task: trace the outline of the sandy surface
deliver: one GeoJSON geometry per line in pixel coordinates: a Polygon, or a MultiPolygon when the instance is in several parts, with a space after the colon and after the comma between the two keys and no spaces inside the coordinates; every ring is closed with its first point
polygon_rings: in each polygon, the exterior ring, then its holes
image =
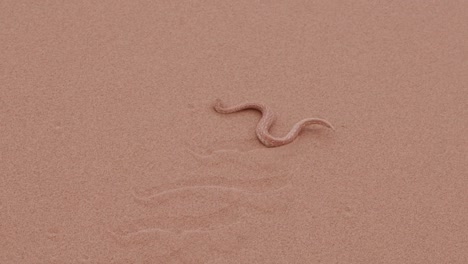
{"type": "Polygon", "coordinates": [[[468,1],[327,1],[37,1],[12,1],[0,1],[0,263],[433,263],[468,263],[468,94],[468,1]],[[266,148],[256,139],[254,130],[260,116],[255,110],[222,116],[210,108],[217,97],[230,105],[248,101],[265,103],[279,115],[271,133],[283,136],[297,121],[308,116],[328,119],[337,131],[315,126],[303,132],[295,142],[279,148],[266,148]]]}

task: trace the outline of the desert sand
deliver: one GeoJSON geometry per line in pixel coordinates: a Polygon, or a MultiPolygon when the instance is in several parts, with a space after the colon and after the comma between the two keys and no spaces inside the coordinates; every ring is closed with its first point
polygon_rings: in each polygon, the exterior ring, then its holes
{"type": "Polygon", "coordinates": [[[467,1],[227,1],[9,1],[0,4],[0,263],[185,263],[231,264],[244,263],[311,264],[320,263],[468,263],[468,38],[467,1]],[[255,129],[261,115],[251,110],[224,115],[213,110],[216,98],[231,106],[246,102],[261,103],[273,109],[278,118],[269,131],[278,138],[285,135],[297,121],[312,117],[329,121],[336,130],[314,125],[307,128],[291,143],[270,149],[256,138],[255,129]]]}

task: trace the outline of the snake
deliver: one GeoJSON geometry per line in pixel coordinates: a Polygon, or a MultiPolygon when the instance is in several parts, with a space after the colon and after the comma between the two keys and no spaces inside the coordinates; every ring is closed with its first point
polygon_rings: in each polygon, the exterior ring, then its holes
{"type": "Polygon", "coordinates": [[[269,130],[275,121],[276,117],[275,113],[267,106],[261,103],[256,103],[248,102],[229,107],[226,107],[221,99],[216,99],[213,107],[216,112],[224,114],[228,114],[250,109],[256,110],[260,112],[262,116],[257,125],[256,130],[256,136],[261,143],[267,147],[279,147],[290,143],[294,141],[305,127],[314,124],[324,126],[333,130],[335,130],[331,123],[326,120],[318,118],[306,118],[294,124],[291,130],[283,137],[276,137],[270,134],[269,130]]]}

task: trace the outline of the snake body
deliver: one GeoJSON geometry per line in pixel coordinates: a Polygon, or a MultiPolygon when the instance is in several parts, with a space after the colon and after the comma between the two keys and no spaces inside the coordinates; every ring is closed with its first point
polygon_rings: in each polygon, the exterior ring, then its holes
{"type": "Polygon", "coordinates": [[[253,109],[258,111],[262,113],[262,117],[258,123],[256,129],[256,134],[258,139],[267,147],[276,147],[284,145],[290,143],[295,140],[304,127],[314,124],[321,125],[329,128],[334,130],[333,126],[327,121],[323,119],[317,118],[307,118],[300,121],[295,124],[286,136],[282,137],[276,137],[271,135],[269,131],[270,128],[275,121],[276,117],[272,110],[263,104],[259,103],[251,103],[249,102],[230,107],[225,107],[220,99],[216,99],[214,106],[215,111],[219,113],[227,114],[249,109],[253,109]]]}

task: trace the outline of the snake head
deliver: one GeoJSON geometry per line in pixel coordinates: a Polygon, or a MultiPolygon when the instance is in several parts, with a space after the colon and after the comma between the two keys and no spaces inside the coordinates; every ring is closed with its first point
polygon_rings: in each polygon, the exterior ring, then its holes
{"type": "Polygon", "coordinates": [[[221,99],[217,98],[217,100],[216,98],[213,106],[214,108],[217,112],[223,111],[221,110],[224,108],[221,99]]]}

